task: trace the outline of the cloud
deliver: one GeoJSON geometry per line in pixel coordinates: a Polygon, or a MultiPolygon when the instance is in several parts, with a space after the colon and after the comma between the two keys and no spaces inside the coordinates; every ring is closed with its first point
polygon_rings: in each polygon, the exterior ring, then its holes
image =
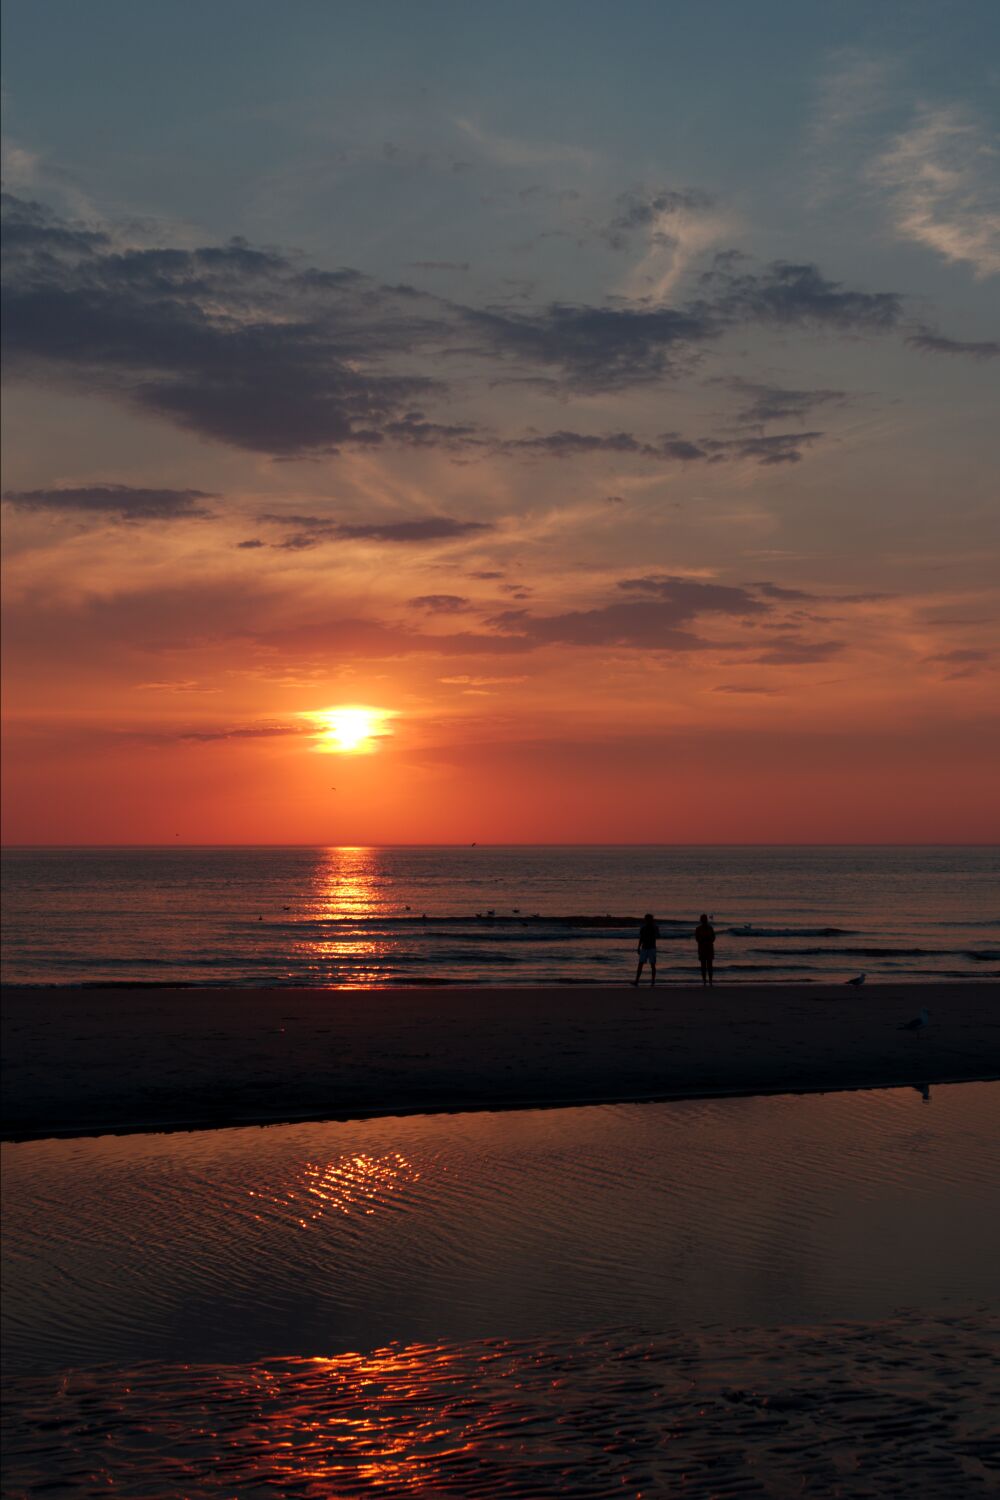
{"type": "Polygon", "coordinates": [[[293,652],[300,657],[355,663],[360,660],[388,659],[417,654],[452,656],[521,654],[535,649],[537,643],[524,633],[512,631],[498,634],[476,631],[430,633],[392,622],[352,617],[312,621],[295,627],[270,629],[256,634],[255,639],[267,649],[293,652]]]}
{"type": "Polygon", "coordinates": [[[176,736],[170,736],[181,741],[205,743],[216,741],[228,741],[236,739],[255,739],[305,735],[313,731],[303,726],[292,724],[223,727],[179,732],[176,736]]]}
{"type": "Polygon", "coordinates": [[[614,249],[624,248],[628,236],[638,230],[657,230],[665,220],[685,210],[708,209],[715,201],[707,194],[697,189],[662,189],[652,192],[629,192],[618,195],[618,214],[610,222],[604,234],[614,249]]]}
{"type": "Polygon", "coordinates": [[[376,524],[341,524],[336,529],[336,535],[346,539],[361,539],[395,543],[416,543],[430,541],[448,540],[488,531],[493,529],[489,523],[473,521],[463,521],[447,517],[428,517],[415,520],[376,524]]]}
{"type": "Polygon", "coordinates": [[[924,658],[926,662],[956,665],[963,665],[987,661],[990,657],[990,652],[984,650],[971,648],[965,649],[960,648],[924,658]]]}
{"type": "Polygon", "coordinates": [[[654,574],[620,580],[617,587],[622,590],[656,596],[669,602],[678,612],[678,619],[689,619],[700,613],[711,612],[742,616],[761,614],[769,611],[769,606],[741,587],[702,582],[694,579],[663,574],[654,574]]]}
{"type": "Polygon", "coordinates": [[[382,373],[378,363],[421,326],[413,289],[379,287],[353,270],[322,272],[271,251],[255,250],[240,240],[194,250],[117,248],[108,230],[62,222],[42,206],[4,195],[7,274],[4,292],[4,337],[10,369],[29,377],[57,370],[66,378],[119,397],[206,436],[246,449],[287,456],[352,442],[379,442],[392,423],[396,441],[421,441],[419,421],[409,414],[414,396],[437,388],[429,377],[382,373]]]}
{"type": "Polygon", "coordinates": [[[847,146],[868,135],[872,118],[884,112],[892,80],[893,63],[851,48],[837,50],[831,58],[829,72],[820,80],[815,115],[808,132],[810,145],[815,149],[842,157],[847,146]]]}
{"type": "Polygon", "coordinates": [[[557,458],[566,458],[602,452],[653,456],[654,451],[651,445],[642,441],[630,433],[622,432],[598,435],[562,430],[547,434],[509,440],[503,444],[504,450],[512,453],[540,454],[557,458]]]}
{"type": "Polygon", "coordinates": [[[265,513],[257,517],[261,522],[298,528],[281,542],[272,544],[286,550],[304,550],[324,540],[364,540],[389,543],[408,544],[451,540],[492,530],[491,523],[461,520],[444,516],[433,516],[388,523],[343,523],[312,515],[265,513]]]}
{"type": "MultiPolygon", "coordinates": [[[[733,251],[716,256],[693,300],[679,307],[658,302],[474,307],[402,285],[388,286],[352,268],[322,271],[295,256],[254,248],[242,240],[193,248],[122,245],[108,225],[64,221],[39,204],[7,196],[5,202],[7,257],[4,328],[9,372],[25,380],[60,381],[124,401],[209,439],[281,458],[389,444],[454,452],[534,451],[563,457],[569,451],[637,452],[638,456],[679,460],[744,458],[763,463],[794,462],[818,433],[778,434],[758,441],[689,441],[672,433],[648,440],[622,432],[597,437],[564,432],[505,441],[462,421],[437,421],[424,407],[449,396],[442,374],[457,355],[482,362],[492,377],[548,382],[553,393],[609,393],[659,382],[690,371],[711,344],[729,330],[755,323],[873,335],[898,326],[902,299],[895,292],[857,292],[827,278],[815,265],[779,262],[757,269],[733,251]]],[[[754,399],[774,420],[781,409],[801,419],[807,402],[834,401],[834,391],[801,393],[760,386],[754,399]]],[[[686,213],[686,196],[632,202],[620,217],[642,220],[647,212],[686,213]]]]}
{"type": "Polygon", "coordinates": [[[803,456],[802,450],[818,441],[824,436],[824,432],[815,430],[795,433],[774,434],[723,440],[705,440],[704,444],[714,462],[728,458],[749,460],[764,466],[770,466],[799,462],[803,456]]]}
{"type": "Polygon", "coordinates": [[[666,307],[593,306],[551,303],[541,308],[521,311],[500,308],[464,309],[463,321],[485,346],[501,358],[511,359],[530,368],[553,368],[567,389],[591,392],[624,389],[651,382],[688,368],[700,345],[721,335],[722,325],[705,304],[689,310],[666,307]]]}
{"type": "Polygon", "coordinates": [[[242,541],[236,544],[237,549],[241,550],[246,549],[257,549],[265,547],[266,543],[262,540],[258,538],[255,538],[242,541]]]}
{"type": "Polygon", "coordinates": [[[493,618],[489,623],[523,641],[530,647],[565,645],[584,647],[619,647],[650,650],[687,651],[710,648],[712,644],[679,627],[676,620],[690,617],[669,603],[658,601],[629,601],[586,610],[572,611],[549,616],[531,616],[525,611],[507,611],[493,618]]]}
{"type": "Polygon", "coordinates": [[[710,689],[714,693],[720,693],[736,695],[772,696],[779,695],[779,689],[757,686],[726,683],[718,685],[710,689]]]}
{"type": "Polygon", "coordinates": [[[521,684],[527,679],[522,675],[510,675],[476,676],[465,674],[458,674],[444,677],[437,679],[444,684],[475,688],[485,687],[504,684],[521,684]]]}
{"type": "Polygon", "coordinates": [[[977,359],[990,359],[1000,357],[1000,340],[976,341],[965,341],[953,339],[937,334],[922,326],[906,340],[908,344],[922,352],[971,357],[977,359]]]}
{"type": "Polygon", "coordinates": [[[443,260],[422,260],[409,263],[410,268],[430,271],[459,272],[463,273],[470,271],[470,263],[466,261],[458,262],[443,260]]]}
{"type": "Polygon", "coordinates": [[[734,223],[716,207],[714,198],[698,189],[685,188],[621,194],[618,201],[619,212],[604,232],[604,237],[614,250],[629,248],[638,233],[643,249],[641,257],[625,278],[621,289],[628,298],[660,303],[671,294],[694,259],[731,233],[734,223]]]}
{"type": "Polygon", "coordinates": [[[716,649],[716,643],[702,639],[684,628],[702,614],[719,614],[740,619],[766,613],[770,607],[741,588],[714,584],[666,574],[620,580],[618,587],[624,591],[657,596],[607,604],[590,609],[569,611],[547,616],[533,615],[525,610],[506,611],[487,622],[501,631],[516,632],[535,645],[564,644],[585,647],[618,647],[674,651],[716,649]]]}
{"type": "Polygon", "coordinates": [[[448,594],[430,594],[411,598],[408,602],[412,607],[440,614],[453,614],[470,608],[470,600],[463,596],[448,594]]]}
{"type": "Polygon", "coordinates": [[[191,489],[147,488],[118,484],[67,486],[21,491],[5,491],[2,498],[17,509],[110,517],[130,522],[204,518],[211,514],[201,502],[218,499],[218,494],[191,489]]]}
{"type": "Polygon", "coordinates": [[[535,141],[507,136],[487,130],[468,118],[459,117],[454,121],[460,131],[477,145],[487,158],[502,167],[530,167],[554,163],[571,165],[587,169],[595,164],[597,157],[593,151],[573,145],[553,142],[535,141]]]}
{"type": "Polygon", "coordinates": [[[765,652],[750,659],[752,665],[802,665],[823,662],[840,653],[845,647],[845,642],[836,640],[805,642],[791,636],[778,637],[771,641],[765,652]]]}
{"type": "Polygon", "coordinates": [[[699,462],[715,463],[737,460],[748,460],[765,466],[800,461],[803,449],[825,436],[821,431],[812,431],[722,439],[706,437],[693,442],[674,433],[666,433],[653,440],[643,440],[630,433],[583,434],[562,429],[553,433],[506,441],[500,446],[506,452],[565,459],[602,453],[637,456],[658,461],[699,462]]]}
{"type": "Polygon", "coordinates": [[[739,425],[762,427],[773,421],[805,420],[818,408],[830,405],[843,405],[849,398],[847,392],[835,389],[803,389],[782,387],[734,377],[717,377],[708,383],[724,386],[741,397],[743,402],[734,418],[739,425]]]}
{"type": "Polygon", "coordinates": [[[842,284],[825,278],[815,263],[772,262],[761,271],[743,270],[744,257],[735,252],[724,252],[716,256],[712,267],[699,278],[703,289],[711,298],[717,316],[735,322],[753,322],[768,325],[829,328],[844,332],[884,332],[897,326],[902,313],[902,298],[897,292],[863,292],[845,289],[842,284]]]}
{"type": "Polygon", "coordinates": [[[792,588],[783,587],[769,582],[756,582],[750,585],[757,593],[767,598],[782,601],[814,601],[818,596],[808,592],[792,588]]]}
{"type": "Polygon", "coordinates": [[[873,182],[888,192],[890,213],[898,236],[929,248],[949,262],[969,265],[978,279],[1000,273],[1000,153],[976,120],[953,106],[920,109],[909,129],[896,136],[889,148],[876,158],[869,170],[873,182]]]}

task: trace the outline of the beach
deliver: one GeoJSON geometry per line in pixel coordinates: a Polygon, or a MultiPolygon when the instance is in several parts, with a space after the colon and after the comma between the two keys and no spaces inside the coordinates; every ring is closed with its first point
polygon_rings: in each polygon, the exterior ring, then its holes
{"type": "Polygon", "coordinates": [[[1000,985],[990,982],[848,986],[614,987],[331,989],[8,988],[4,994],[3,1133],[4,1139],[211,1127],[456,1110],[488,1109],[932,1084],[1000,1078],[1000,985]],[[899,1027],[927,1006],[931,1021],[917,1033],[899,1027]]]}

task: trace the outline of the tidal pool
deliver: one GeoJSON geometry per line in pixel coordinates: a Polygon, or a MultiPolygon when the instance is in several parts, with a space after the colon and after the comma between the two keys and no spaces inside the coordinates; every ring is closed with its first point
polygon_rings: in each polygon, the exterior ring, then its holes
{"type": "Polygon", "coordinates": [[[9,1494],[117,1492],[137,1496],[252,1494],[659,1495],[688,1475],[686,1494],[785,1493],[779,1484],[825,1493],[882,1494],[872,1451],[894,1452],[892,1484],[911,1471],[925,1494],[974,1493],[1000,1472],[988,1414],[997,1379],[990,1353],[1000,1280],[1000,1084],[917,1089],[440,1116],[16,1144],[4,1148],[6,1219],[4,1272],[9,1494]]]}

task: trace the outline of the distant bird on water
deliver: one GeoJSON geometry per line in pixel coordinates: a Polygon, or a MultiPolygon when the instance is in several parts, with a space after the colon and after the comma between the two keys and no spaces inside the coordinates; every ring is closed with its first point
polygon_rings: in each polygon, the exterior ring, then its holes
{"type": "Polygon", "coordinates": [[[859,988],[865,984],[866,974],[863,972],[855,977],[846,981],[847,984],[853,987],[859,988]]]}
{"type": "Polygon", "coordinates": [[[901,1024],[896,1028],[913,1032],[918,1032],[925,1028],[929,1023],[929,1018],[930,1012],[925,1006],[915,1018],[901,1024]]]}

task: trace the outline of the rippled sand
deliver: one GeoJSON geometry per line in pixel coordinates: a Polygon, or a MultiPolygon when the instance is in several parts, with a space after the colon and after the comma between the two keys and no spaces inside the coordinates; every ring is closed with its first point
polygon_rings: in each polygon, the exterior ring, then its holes
{"type": "Polygon", "coordinates": [[[1000,1479],[1000,1447],[995,1416],[1000,1400],[996,1351],[1000,1320],[914,1317],[883,1322],[761,1332],[644,1335],[621,1329],[568,1339],[398,1346],[325,1360],[279,1359],[248,1365],[141,1365],[125,1372],[105,1369],[11,1382],[6,1405],[5,1440],[9,1498],[62,1494],[160,1500],[207,1496],[305,1496],[546,1497],[735,1496],[963,1497],[994,1492],[1000,1479]]]}

